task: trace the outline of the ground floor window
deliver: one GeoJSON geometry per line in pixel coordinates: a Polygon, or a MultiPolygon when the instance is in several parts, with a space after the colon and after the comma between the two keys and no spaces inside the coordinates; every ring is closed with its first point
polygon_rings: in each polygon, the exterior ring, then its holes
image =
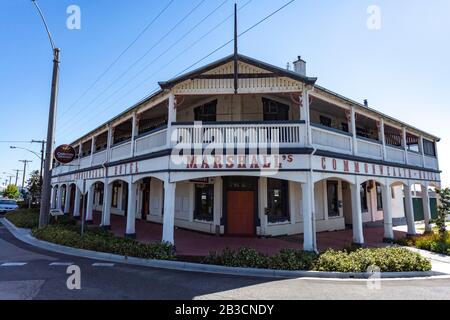
{"type": "Polygon", "coordinates": [[[99,199],[98,201],[98,205],[102,206],[103,204],[104,198],[103,191],[99,191],[98,194],[99,194],[98,199],[99,199]]]}
{"type": "Polygon", "coordinates": [[[338,187],[338,181],[327,181],[327,190],[328,210],[328,216],[331,217],[339,217],[340,215],[339,208],[338,187]]]}
{"type": "Polygon", "coordinates": [[[377,210],[379,211],[383,210],[382,190],[382,188],[380,184],[378,183],[376,183],[377,202],[377,210]]]}
{"type": "Polygon", "coordinates": [[[269,223],[274,223],[290,221],[290,216],[288,208],[289,199],[288,190],[289,190],[288,185],[289,185],[288,181],[281,180],[275,179],[267,179],[267,197],[268,203],[267,214],[269,223]]]}
{"type": "Polygon", "coordinates": [[[363,213],[368,212],[368,205],[367,188],[367,183],[363,183],[360,188],[361,207],[361,209],[363,213]]]}
{"type": "Polygon", "coordinates": [[[112,193],[112,202],[111,206],[114,208],[118,208],[118,202],[119,192],[120,184],[119,183],[115,183],[113,184],[112,193]]]}
{"type": "Polygon", "coordinates": [[[195,204],[194,219],[196,220],[212,222],[214,218],[214,184],[195,184],[195,204]]]}

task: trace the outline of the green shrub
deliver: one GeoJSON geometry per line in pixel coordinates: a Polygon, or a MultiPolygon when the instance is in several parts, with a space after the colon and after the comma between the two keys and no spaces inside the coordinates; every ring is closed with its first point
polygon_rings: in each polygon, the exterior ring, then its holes
{"type": "Polygon", "coordinates": [[[242,248],[236,251],[226,248],[223,252],[219,253],[212,253],[204,259],[203,263],[208,264],[218,265],[232,267],[262,268],[267,268],[268,264],[268,256],[261,253],[253,249],[247,248],[242,248]]]}
{"type": "Polygon", "coordinates": [[[32,235],[41,240],[75,248],[101,252],[106,252],[119,255],[149,259],[168,260],[175,260],[174,247],[170,244],[163,244],[159,243],[151,244],[143,244],[131,239],[120,238],[111,233],[98,228],[86,230],[83,237],[81,237],[79,226],[59,224],[54,225],[50,225],[40,229],[34,229],[32,235]]]}
{"type": "Polygon", "coordinates": [[[39,224],[39,210],[35,209],[19,209],[19,210],[12,212],[7,213],[5,216],[10,222],[16,226],[16,227],[21,228],[31,229],[37,227],[39,224]]]}
{"type": "Polygon", "coordinates": [[[277,255],[270,257],[268,265],[270,269],[281,270],[310,270],[318,257],[318,255],[314,253],[297,250],[289,249],[282,249],[277,255]]]}
{"type": "Polygon", "coordinates": [[[61,225],[72,226],[77,225],[78,222],[70,216],[69,215],[66,215],[62,216],[57,216],[59,217],[50,216],[49,223],[49,224],[53,225],[54,224],[61,225]]]}
{"type": "Polygon", "coordinates": [[[401,241],[397,241],[398,244],[406,246],[415,247],[419,249],[425,250],[437,253],[450,255],[450,236],[448,232],[444,234],[439,234],[435,233],[418,236],[412,237],[401,241]]]}
{"type": "Polygon", "coordinates": [[[432,266],[430,261],[416,253],[403,248],[396,248],[390,247],[388,248],[366,249],[360,249],[352,252],[328,250],[319,257],[315,263],[314,270],[319,271],[344,272],[367,272],[370,267],[375,266],[379,268],[381,272],[399,272],[422,271],[430,271],[432,266]]]}
{"type": "Polygon", "coordinates": [[[204,259],[203,263],[233,267],[240,267],[263,268],[282,270],[310,270],[328,272],[350,272],[361,273],[368,272],[369,267],[377,266],[381,272],[398,272],[421,271],[431,271],[431,263],[426,259],[417,254],[406,249],[389,247],[391,248],[369,249],[354,249],[354,251],[339,251],[329,250],[320,255],[313,253],[298,250],[286,249],[282,250],[277,254],[271,257],[260,253],[252,249],[244,248],[234,251],[227,248],[221,253],[213,253],[204,259]]]}

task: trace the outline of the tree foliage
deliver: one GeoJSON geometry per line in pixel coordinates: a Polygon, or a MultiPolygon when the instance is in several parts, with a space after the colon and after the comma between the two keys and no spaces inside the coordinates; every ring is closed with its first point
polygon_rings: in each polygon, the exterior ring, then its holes
{"type": "Polygon", "coordinates": [[[20,195],[20,193],[17,186],[13,185],[8,185],[4,191],[3,192],[3,197],[5,197],[9,199],[18,199],[20,195]]]}
{"type": "Polygon", "coordinates": [[[41,190],[41,182],[40,173],[38,170],[34,170],[36,171],[31,172],[27,187],[29,193],[32,198],[33,202],[34,201],[39,198],[40,198],[41,190]]]}
{"type": "Polygon", "coordinates": [[[436,190],[439,195],[440,200],[440,204],[438,208],[438,216],[436,220],[436,224],[439,230],[439,234],[444,237],[447,235],[446,221],[448,216],[450,213],[450,190],[449,188],[445,188],[445,189],[436,190]]]}

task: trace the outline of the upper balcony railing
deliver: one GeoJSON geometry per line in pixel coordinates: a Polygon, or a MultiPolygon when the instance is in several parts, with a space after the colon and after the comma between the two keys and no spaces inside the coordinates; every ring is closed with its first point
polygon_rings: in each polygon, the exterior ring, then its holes
{"type": "MultiPolygon", "coordinates": [[[[214,122],[210,123],[184,122],[172,123],[170,127],[161,127],[88,156],[75,160],[68,165],[56,167],[53,171],[54,175],[64,174],[78,170],[101,166],[105,164],[135,157],[177,147],[182,148],[187,147],[192,148],[221,147],[225,149],[260,148],[297,148],[308,147],[307,138],[307,124],[303,121],[240,121],[236,122],[214,122]]],[[[355,137],[350,133],[312,123],[310,132],[313,148],[344,154],[397,164],[410,165],[416,167],[439,170],[438,158],[411,151],[406,151],[404,147],[399,146],[383,145],[382,142],[361,137],[355,137]]]]}
{"type": "Polygon", "coordinates": [[[175,137],[172,137],[176,145],[196,148],[208,145],[213,145],[224,148],[229,148],[272,147],[297,147],[306,143],[302,136],[301,128],[306,126],[303,121],[277,121],[255,122],[245,121],[243,122],[227,122],[203,123],[173,123],[175,137]]]}

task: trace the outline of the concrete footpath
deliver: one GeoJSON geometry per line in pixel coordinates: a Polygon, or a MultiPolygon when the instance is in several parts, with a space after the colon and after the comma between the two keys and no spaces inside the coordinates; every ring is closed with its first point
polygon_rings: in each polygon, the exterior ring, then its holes
{"type": "MultiPolygon", "coordinates": [[[[152,260],[122,256],[113,254],[77,249],[63,246],[38,240],[32,236],[31,230],[17,228],[6,219],[0,217],[0,222],[18,239],[30,245],[53,252],[79,257],[124,264],[163,269],[228,275],[258,277],[295,279],[300,278],[339,279],[370,279],[375,276],[371,273],[345,273],[325,272],[303,271],[291,271],[228,267],[173,261],[152,260]]],[[[431,260],[433,265],[433,270],[430,272],[416,272],[382,273],[379,277],[382,279],[403,279],[408,278],[412,279],[425,278],[450,278],[450,258],[418,250],[418,252],[431,260]]],[[[407,248],[414,251],[416,249],[407,248]]]]}

